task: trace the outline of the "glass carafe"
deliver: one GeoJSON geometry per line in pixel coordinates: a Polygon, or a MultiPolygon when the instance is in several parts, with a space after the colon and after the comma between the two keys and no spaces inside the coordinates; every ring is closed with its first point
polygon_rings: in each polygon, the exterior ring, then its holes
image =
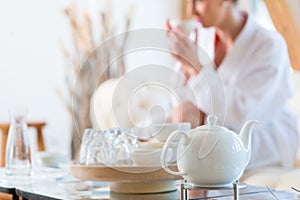
{"type": "Polygon", "coordinates": [[[26,110],[25,109],[17,110],[10,110],[10,126],[7,141],[6,152],[5,163],[6,175],[17,176],[29,176],[31,173],[31,155],[28,137],[27,132],[28,132],[26,122],[26,110]]]}

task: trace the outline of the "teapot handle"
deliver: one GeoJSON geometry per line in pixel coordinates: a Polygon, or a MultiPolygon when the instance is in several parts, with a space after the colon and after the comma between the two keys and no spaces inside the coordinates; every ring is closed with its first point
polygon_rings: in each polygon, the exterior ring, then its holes
{"type": "MultiPolygon", "coordinates": [[[[185,143],[188,137],[186,133],[183,131],[176,130],[171,133],[167,139],[163,147],[161,155],[161,163],[162,167],[167,173],[178,176],[186,175],[186,173],[181,171],[181,172],[179,171],[177,172],[170,169],[167,164],[166,157],[167,151],[171,141],[173,140],[178,133],[184,133],[179,135],[185,136],[184,137],[184,141],[183,142],[185,143]]],[[[172,151],[172,155],[173,153],[175,151],[172,151]]],[[[179,146],[175,147],[178,148],[178,147],[179,146]]]]}

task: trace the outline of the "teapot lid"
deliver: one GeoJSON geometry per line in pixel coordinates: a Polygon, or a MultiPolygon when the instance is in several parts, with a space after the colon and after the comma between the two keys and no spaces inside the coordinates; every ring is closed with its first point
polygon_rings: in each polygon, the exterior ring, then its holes
{"type": "Polygon", "coordinates": [[[209,115],[207,118],[207,124],[202,126],[197,127],[198,130],[209,131],[218,131],[225,130],[227,129],[221,126],[219,126],[216,124],[217,120],[217,116],[213,115],[209,115]]]}

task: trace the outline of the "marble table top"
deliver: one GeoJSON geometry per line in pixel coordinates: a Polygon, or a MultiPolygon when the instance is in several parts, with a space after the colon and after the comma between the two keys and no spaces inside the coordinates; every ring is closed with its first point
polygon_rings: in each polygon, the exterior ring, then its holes
{"type": "MultiPolygon", "coordinates": [[[[37,173],[30,177],[7,177],[4,172],[3,167],[0,171],[0,192],[8,193],[12,194],[14,191],[17,195],[27,199],[42,199],[43,197],[49,199],[95,199],[132,200],[139,199],[146,200],[151,199],[162,200],[176,200],[180,199],[180,185],[181,181],[178,181],[178,190],[169,192],[150,194],[126,194],[110,192],[109,183],[105,182],[83,181],[75,178],[70,174],[64,173],[56,169],[43,169],[37,173]]],[[[256,199],[265,200],[279,199],[282,200],[293,200],[300,199],[300,194],[292,190],[288,191],[279,191],[264,187],[249,186],[240,189],[240,200],[258,200],[256,199]]],[[[233,189],[217,190],[194,190],[188,190],[190,199],[216,199],[225,200],[233,199],[233,189]]]]}

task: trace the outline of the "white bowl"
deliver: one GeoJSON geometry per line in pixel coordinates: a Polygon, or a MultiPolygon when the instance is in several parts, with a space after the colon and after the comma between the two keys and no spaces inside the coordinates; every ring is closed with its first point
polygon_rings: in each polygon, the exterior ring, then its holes
{"type": "Polygon", "coordinates": [[[151,135],[156,139],[159,141],[164,142],[166,141],[168,137],[173,131],[178,130],[186,132],[190,130],[191,126],[191,124],[187,122],[182,122],[184,123],[170,123],[156,124],[152,124],[151,135]]]}
{"type": "Polygon", "coordinates": [[[38,152],[35,157],[38,165],[46,167],[54,167],[58,168],[61,163],[66,163],[67,161],[67,156],[64,154],[60,152],[49,152],[46,151],[42,152],[38,152]]]}
{"type": "Polygon", "coordinates": [[[170,25],[174,30],[177,26],[178,27],[182,29],[184,33],[188,34],[190,33],[198,27],[200,27],[200,23],[195,20],[181,20],[173,19],[171,20],[170,21],[170,25]]]}
{"type": "MultiPolygon", "coordinates": [[[[160,148],[139,148],[141,149],[136,149],[132,154],[132,159],[134,163],[134,164],[144,166],[160,166],[161,164],[160,160],[161,156],[162,149],[160,148]]],[[[167,161],[171,161],[172,151],[171,149],[168,149],[167,154],[167,161]]]]}

